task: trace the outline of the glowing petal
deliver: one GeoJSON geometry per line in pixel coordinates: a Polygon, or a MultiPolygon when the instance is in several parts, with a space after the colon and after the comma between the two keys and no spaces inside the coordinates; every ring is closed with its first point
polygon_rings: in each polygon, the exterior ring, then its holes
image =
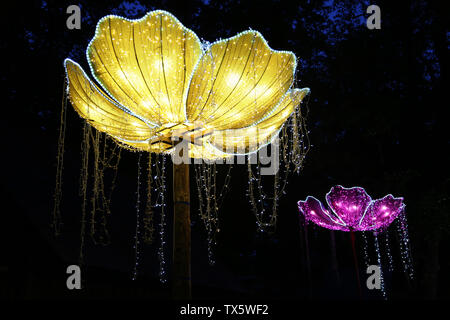
{"type": "Polygon", "coordinates": [[[111,95],[114,99],[122,104],[135,113],[158,125],[169,122],[178,123],[186,121],[185,101],[191,76],[194,68],[200,57],[202,51],[199,39],[192,31],[186,28],[173,16],[167,12],[158,10],[149,13],[140,20],[129,20],[115,16],[108,16],[100,20],[97,26],[96,35],[89,45],[87,52],[88,58],[92,71],[96,78],[111,95]]]}
{"type": "Polygon", "coordinates": [[[118,105],[110,99],[96,86],[92,83],[78,64],[66,58],[65,65],[68,82],[69,96],[71,103],[75,110],[93,126],[98,130],[122,139],[133,140],[147,140],[151,135],[151,129],[147,124],[129,111],[118,105]]]}
{"type": "Polygon", "coordinates": [[[358,227],[360,219],[364,214],[371,201],[370,197],[363,188],[359,187],[347,188],[340,186],[334,186],[325,197],[330,208],[339,218],[343,222],[350,228],[354,229],[358,227]]]}
{"type": "Polygon", "coordinates": [[[255,31],[246,31],[232,38],[214,43],[203,55],[194,73],[190,86],[187,101],[187,114],[189,122],[200,121],[204,122],[218,130],[229,129],[236,129],[250,126],[257,122],[266,114],[275,108],[292,85],[296,66],[296,59],[294,54],[290,52],[281,52],[270,49],[261,34],[255,31]]]}
{"type": "Polygon", "coordinates": [[[331,216],[329,212],[325,209],[323,207],[322,203],[314,197],[308,196],[305,201],[299,201],[298,206],[299,210],[304,214],[305,219],[325,228],[333,230],[342,230],[347,231],[347,229],[339,223],[339,222],[335,217],[331,216]]]}
{"type": "Polygon", "coordinates": [[[304,97],[309,93],[309,88],[299,89],[289,90],[287,95],[283,98],[282,102],[278,104],[276,108],[267,113],[260,122],[246,128],[226,130],[217,130],[212,133],[210,142],[218,149],[228,153],[238,153],[240,154],[253,152],[272,141],[274,137],[278,134],[287,119],[300,104],[304,97]]]}
{"type": "Polygon", "coordinates": [[[403,202],[403,198],[395,198],[390,194],[382,198],[372,201],[370,205],[367,209],[366,213],[360,222],[360,228],[363,228],[365,230],[373,230],[382,228],[387,226],[391,224],[402,211],[405,206],[403,202]]]}
{"type": "Polygon", "coordinates": [[[346,188],[339,185],[331,188],[330,192],[326,194],[326,199],[331,211],[326,210],[318,200],[310,196],[304,201],[298,201],[299,209],[304,215],[306,219],[326,228],[334,230],[351,231],[359,231],[378,230],[389,226],[404,209],[403,198],[395,198],[390,194],[380,199],[372,200],[363,188],[360,187],[346,188]]]}

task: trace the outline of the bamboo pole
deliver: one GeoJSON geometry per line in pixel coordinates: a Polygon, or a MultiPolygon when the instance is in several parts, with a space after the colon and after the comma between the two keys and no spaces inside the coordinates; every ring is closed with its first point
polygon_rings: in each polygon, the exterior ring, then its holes
{"type": "Polygon", "coordinates": [[[172,293],[174,299],[191,299],[191,239],[190,216],[190,201],[189,178],[189,164],[182,163],[180,164],[173,164],[173,194],[174,208],[173,231],[173,268],[172,293]]]}

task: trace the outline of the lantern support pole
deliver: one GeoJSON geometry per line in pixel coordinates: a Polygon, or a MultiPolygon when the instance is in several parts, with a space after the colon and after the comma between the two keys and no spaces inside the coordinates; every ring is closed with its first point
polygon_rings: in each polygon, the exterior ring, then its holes
{"type": "Polygon", "coordinates": [[[190,215],[190,201],[189,178],[189,164],[185,163],[180,164],[173,164],[173,198],[174,204],[173,231],[173,266],[172,289],[172,294],[174,299],[191,299],[191,238],[190,215]]]}

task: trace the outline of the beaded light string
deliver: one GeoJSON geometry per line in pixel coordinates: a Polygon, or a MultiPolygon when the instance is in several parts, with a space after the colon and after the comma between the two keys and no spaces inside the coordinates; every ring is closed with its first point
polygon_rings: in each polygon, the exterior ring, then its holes
{"type": "MultiPolygon", "coordinates": [[[[98,131],[94,131],[88,122],[85,122],[82,131],[82,135],[80,152],[81,156],[81,163],[79,185],[79,195],[82,199],[81,204],[80,238],[79,259],[80,266],[84,263],[84,256],[85,234],[87,220],[87,211],[90,203],[90,234],[92,239],[95,244],[107,244],[109,241],[109,233],[107,229],[107,217],[111,212],[110,208],[113,191],[116,183],[118,165],[120,160],[121,147],[117,144],[112,142],[112,148],[109,142],[110,138],[105,134],[98,131]],[[89,155],[92,150],[93,154],[92,169],[92,183],[90,201],[88,201],[89,181],[89,155]],[[107,195],[104,177],[106,169],[113,169],[112,178],[110,184],[110,189],[107,195]],[[95,227],[99,224],[100,228],[95,227]]],[[[60,233],[62,223],[61,216],[62,176],[64,157],[64,147],[67,116],[67,78],[65,78],[64,84],[58,141],[58,145],[53,216],[52,226],[56,236],[60,233]]],[[[95,87],[85,79],[85,86],[89,89],[89,100],[95,87]]],[[[89,107],[87,111],[89,115],[89,107]]]]}
{"type": "Polygon", "coordinates": [[[93,166],[93,183],[91,201],[90,229],[90,235],[95,244],[97,241],[95,237],[96,233],[96,217],[97,211],[102,210],[96,206],[99,204],[97,203],[99,195],[99,186],[101,177],[99,173],[100,172],[99,165],[99,153],[100,133],[98,130],[90,131],[91,135],[91,140],[94,157],[93,166]]]}
{"type": "Polygon", "coordinates": [[[266,196],[262,189],[259,161],[258,160],[257,171],[256,175],[253,172],[250,161],[249,160],[247,165],[248,171],[248,195],[252,210],[256,218],[257,230],[261,232],[265,231],[270,224],[269,223],[272,219],[273,215],[268,218],[269,222],[266,222],[266,209],[264,205],[265,200],[266,196]]]}
{"type": "Polygon", "coordinates": [[[385,230],[385,231],[382,235],[384,239],[385,254],[386,254],[388,262],[388,271],[390,272],[394,271],[393,259],[392,256],[390,247],[389,230],[385,230]]]}
{"type": "Polygon", "coordinates": [[[160,266],[159,271],[159,277],[161,282],[163,283],[167,282],[167,276],[165,254],[165,249],[166,245],[165,234],[166,220],[165,213],[166,201],[165,203],[166,185],[166,158],[164,154],[160,154],[158,159],[155,164],[155,169],[156,173],[154,177],[155,191],[157,194],[157,198],[155,203],[155,207],[160,208],[159,236],[160,245],[158,251],[158,257],[160,266]]]}
{"type": "Polygon", "coordinates": [[[81,226],[80,233],[81,237],[80,250],[80,262],[83,261],[84,238],[86,226],[86,215],[89,202],[91,207],[89,220],[90,228],[90,235],[94,243],[104,245],[108,244],[110,240],[109,232],[107,226],[107,218],[111,213],[111,203],[113,192],[115,188],[119,163],[121,155],[121,148],[115,143],[108,142],[110,138],[103,134],[97,134],[98,131],[94,131],[90,125],[86,123],[83,129],[82,135],[81,156],[81,169],[79,194],[82,199],[81,210],[81,226]],[[89,156],[91,149],[93,153],[91,196],[90,200],[88,203],[89,181],[89,156]],[[106,170],[111,172],[109,192],[106,191],[105,176],[106,170]]]}
{"type": "MultiPolygon", "coordinates": [[[[272,231],[276,225],[277,219],[277,210],[280,197],[286,193],[285,190],[288,183],[288,178],[291,172],[299,173],[302,167],[305,156],[309,149],[309,139],[305,143],[304,138],[307,134],[300,111],[300,107],[298,107],[280,132],[280,151],[280,155],[279,168],[273,176],[273,191],[271,196],[266,194],[263,187],[263,179],[261,173],[261,164],[259,160],[259,156],[256,157],[256,170],[252,169],[252,158],[248,156],[247,170],[248,168],[248,191],[247,193],[252,210],[256,217],[257,229],[259,232],[272,231]],[[272,205],[271,209],[268,208],[268,201],[272,201],[272,205]]],[[[272,148],[271,153],[275,152],[276,148],[272,148]]]]}
{"type": "Polygon", "coordinates": [[[414,278],[414,270],[411,256],[410,251],[411,253],[408,230],[406,213],[403,211],[399,216],[396,225],[399,238],[400,246],[401,257],[404,271],[412,281],[414,278]]]}
{"type": "Polygon", "coordinates": [[[151,197],[152,191],[152,183],[153,179],[152,172],[152,154],[148,153],[147,177],[147,193],[145,211],[143,219],[143,226],[144,232],[143,239],[146,244],[152,244],[153,242],[154,225],[153,224],[153,214],[152,195],[151,197]]]}
{"type": "Polygon", "coordinates": [[[378,239],[378,234],[377,232],[373,232],[374,237],[374,241],[377,259],[377,263],[380,269],[380,288],[384,299],[387,299],[386,291],[385,288],[383,272],[382,268],[381,255],[378,239]]]}
{"type": "MultiPolygon", "coordinates": [[[[387,269],[390,273],[394,271],[394,261],[391,249],[391,241],[388,228],[375,232],[373,231],[375,256],[377,265],[380,267],[381,275],[380,281],[382,297],[387,300],[387,295],[383,273],[382,256],[386,256],[387,264],[387,269]],[[380,236],[382,240],[383,254],[380,244],[380,236]]],[[[406,238],[405,233],[407,233],[407,225],[402,218],[406,215],[402,212],[395,221],[396,226],[396,230],[399,236],[399,244],[402,263],[405,273],[411,281],[414,279],[413,266],[411,259],[410,248],[405,246],[406,240],[403,239],[406,238]]],[[[366,232],[359,232],[362,234],[363,242],[364,263],[366,268],[370,265],[369,245],[366,232]]]]}
{"type": "Polygon", "coordinates": [[[361,232],[363,240],[363,251],[364,263],[366,268],[370,265],[370,261],[368,251],[369,253],[368,245],[368,241],[367,237],[366,232],[361,232]]]}
{"type": "Polygon", "coordinates": [[[223,201],[224,196],[226,195],[230,185],[232,165],[228,165],[228,171],[218,197],[217,194],[217,169],[215,163],[209,164],[203,162],[200,164],[195,164],[194,167],[196,180],[197,192],[199,200],[199,215],[205,227],[207,234],[208,260],[210,265],[215,265],[214,252],[214,247],[216,244],[216,233],[220,232],[218,213],[223,201]]]}
{"type": "Polygon", "coordinates": [[[210,264],[214,264],[212,251],[212,247],[215,243],[214,234],[214,230],[216,229],[217,221],[217,212],[216,208],[212,194],[214,194],[211,176],[215,170],[211,168],[211,165],[204,164],[203,162],[201,166],[200,181],[203,185],[203,189],[205,192],[205,196],[204,198],[206,203],[205,208],[201,217],[205,225],[207,233],[208,251],[208,258],[210,264]]]}
{"type": "Polygon", "coordinates": [[[109,138],[104,134],[96,130],[90,130],[92,149],[94,154],[93,167],[93,181],[91,203],[91,226],[90,233],[94,243],[105,245],[109,243],[110,239],[109,232],[107,226],[107,216],[111,214],[111,204],[112,194],[114,190],[117,176],[118,167],[120,160],[120,148],[115,143],[113,148],[109,147],[109,138]],[[112,171],[112,176],[110,189],[108,194],[106,193],[105,176],[105,171],[112,171]]]}
{"type": "Polygon", "coordinates": [[[62,99],[60,119],[60,123],[58,140],[57,147],[57,156],[56,173],[55,182],[54,203],[53,218],[52,225],[54,232],[55,236],[59,236],[62,222],[61,219],[61,211],[60,204],[61,206],[63,176],[64,152],[64,145],[66,129],[67,99],[68,101],[67,90],[67,80],[68,79],[64,78],[63,92],[62,99]]]}
{"type": "Polygon", "coordinates": [[[134,244],[133,248],[135,249],[135,264],[133,269],[132,280],[136,280],[138,272],[138,269],[140,257],[140,233],[141,235],[140,226],[140,183],[141,177],[140,179],[141,173],[141,153],[138,154],[137,171],[137,180],[136,203],[136,220],[134,244]]]}
{"type": "Polygon", "coordinates": [[[224,182],[221,189],[218,197],[215,201],[217,204],[217,210],[218,210],[222,207],[223,201],[229,190],[229,187],[231,179],[231,174],[233,167],[233,166],[231,163],[228,167],[227,172],[225,177],[224,182]]]}
{"type": "Polygon", "coordinates": [[[81,149],[81,171],[79,184],[80,186],[79,190],[79,194],[82,199],[81,208],[80,238],[79,259],[79,264],[80,266],[84,264],[84,260],[85,252],[84,254],[85,242],[85,233],[87,221],[87,209],[88,193],[89,171],[89,158],[91,143],[92,128],[89,123],[85,122],[83,127],[81,149]]]}
{"type": "Polygon", "coordinates": [[[293,114],[289,120],[287,124],[291,133],[291,138],[289,146],[291,147],[290,158],[290,162],[293,166],[293,171],[298,175],[302,167],[307,154],[312,146],[310,143],[309,134],[306,125],[306,120],[308,116],[309,110],[308,104],[310,96],[308,94],[302,102],[300,106],[295,109],[293,114]]]}
{"type": "Polygon", "coordinates": [[[79,261],[79,265],[83,264],[84,260],[85,231],[86,227],[86,210],[88,182],[89,164],[90,135],[91,128],[89,124],[85,121],[82,134],[81,157],[81,166],[80,183],[79,194],[82,199],[81,204],[81,219],[80,238],[79,261]]]}

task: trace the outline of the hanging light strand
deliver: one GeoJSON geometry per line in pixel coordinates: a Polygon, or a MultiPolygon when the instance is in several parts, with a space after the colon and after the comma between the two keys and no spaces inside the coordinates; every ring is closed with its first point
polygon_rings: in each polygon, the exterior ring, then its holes
{"type": "Polygon", "coordinates": [[[391,253],[390,244],[389,233],[389,229],[386,229],[384,233],[383,232],[384,237],[384,241],[385,251],[387,257],[388,263],[388,269],[390,272],[394,271],[393,258],[391,253]]]}
{"type": "Polygon", "coordinates": [[[212,176],[212,165],[202,162],[203,163],[194,166],[196,178],[197,189],[199,200],[199,208],[200,218],[205,226],[207,237],[208,259],[211,266],[215,263],[213,255],[214,235],[214,229],[217,222],[216,217],[216,206],[211,204],[215,202],[214,198],[215,194],[212,184],[213,179],[212,176]]]}
{"type": "Polygon", "coordinates": [[[382,295],[384,299],[387,299],[385,287],[383,274],[382,267],[381,258],[381,254],[379,245],[377,232],[375,232],[373,233],[374,237],[374,241],[377,258],[377,262],[380,269],[380,284],[382,295]]]}
{"type": "Polygon", "coordinates": [[[89,160],[90,138],[90,134],[91,128],[89,124],[85,121],[83,128],[82,134],[81,153],[81,166],[80,183],[79,194],[82,199],[81,204],[81,211],[80,234],[79,264],[79,265],[83,265],[84,261],[84,256],[85,234],[86,225],[87,195],[89,171],[89,160]]]}
{"type": "Polygon", "coordinates": [[[216,235],[220,231],[218,214],[224,199],[229,190],[229,186],[231,178],[232,165],[228,165],[227,173],[220,191],[219,195],[217,195],[217,167],[215,163],[206,163],[202,162],[201,164],[194,164],[195,177],[199,205],[199,215],[205,227],[207,234],[208,258],[210,265],[215,264],[214,253],[214,248],[217,243],[216,235]]]}
{"type": "Polygon", "coordinates": [[[365,231],[361,232],[363,240],[363,247],[364,263],[367,269],[368,266],[369,268],[370,262],[369,253],[368,242],[367,236],[365,231]]]}
{"type": "Polygon", "coordinates": [[[166,183],[165,179],[166,171],[166,160],[165,155],[161,154],[159,157],[159,161],[155,162],[156,175],[154,177],[155,186],[155,190],[157,194],[157,198],[154,206],[160,208],[160,212],[159,235],[160,245],[158,251],[158,257],[160,266],[159,271],[159,277],[161,282],[163,283],[167,282],[166,262],[165,257],[165,249],[166,245],[165,236],[166,219],[165,215],[165,211],[166,201],[165,203],[166,183]]]}
{"type": "Polygon", "coordinates": [[[226,175],[221,190],[217,199],[215,200],[217,204],[217,210],[220,210],[221,206],[222,208],[223,200],[228,193],[231,180],[231,174],[233,167],[233,166],[231,163],[228,167],[226,175]]]}
{"type": "Polygon", "coordinates": [[[401,256],[403,266],[405,274],[412,280],[414,279],[414,271],[413,264],[411,256],[411,251],[408,230],[407,219],[406,214],[404,208],[403,211],[400,213],[396,223],[397,227],[397,231],[399,235],[401,256]]]}
{"type": "Polygon", "coordinates": [[[147,196],[144,216],[143,221],[144,236],[143,236],[145,244],[152,244],[153,242],[154,231],[153,218],[152,193],[152,183],[153,179],[152,174],[152,154],[148,153],[147,177],[147,196]]]}
{"type": "Polygon", "coordinates": [[[68,98],[67,91],[67,80],[65,76],[64,78],[63,92],[61,108],[59,132],[57,148],[57,156],[55,184],[54,201],[53,217],[52,226],[56,237],[60,234],[62,222],[61,215],[61,207],[60,209],[62,194],[63,175],[64,157],[64,147],[66,127],[67,102],[68,98]]]}
{"type": "Polygon", "coordinates": [[[109,202],[105,195],[105,189],[104,178],[106,151],[105,153],[106,136],[97,130],[93,131],[91,129],[91,135],[92,149],[94,154],[93,165],[93,183],[91,201],[90,235],[95,244],[107,245],[111,241],[107,227],[107,220],[106,216],[109,211],[109,202]]]}
{"type": "Polygon", "coordinates": [[[136,203],[136,225],[135,230],[134,245],[133,247],[135,251],[135,262],[133,270],[132,280],[136,280],[137,278],[140,259],[140,240],[141,236],[140,225],[140,183],[141,177],[140,179],[141,173],[141,152],[138,156],[137,171],[137,180],[136,203]]]}
{"type": "Polygon", "coordinates": [[[302,168],[305,158],[311,147],[309,132],[306,125],[306,120],[308,116],[309,110],[309,106],[308,106],[310,95],[307,95],[304,100],[302,100],[299,107],[295,109],[294,113],[290,120],[291,126],[292,141],[291,146],[290,161],[294,167],[294,172],[299,174],[302,168]]]}
{"type": "MultiPolygon", "coordinates": [[[[253,171],[250,158],[248,162],[248,191],[249,201],[256,218],[257,228],[260,232],[269,231],[273,232],[277,221],[277,214],[280,197],[286,194],[286,188],[288,184],[289,176],[291,172],[299,173],[306,155],[309,149],[309,138],[304,141],[307,136],[305,120],[302,116],[301,111],[302,104],[295,109],[291,117],[280,132],[279,141],[279,168],[273,176],[273,191],[271,195],[266,194],[263,187],[263,178],[261,174],[261,165],[258,157],[256,166],[256,173],[253,171]],[[268,201],[272,201],[271,211],[268,205],[268,201]]],[[[275,152],[276,148],[272,147],[271,152],[275,152]]]]}
{"type": "Polygon", "coordinates": [[[112,197],[116,184],[118,173],[118,169],[121,158],[121,152],[122,148],[111,139],[108,135],[104,135],[105,138],[104,143],[104,150],[103,157],[101,160],[103,169],[111,169],[112,173],[111,184],[109,189],[109,193],[106,197],[106,189],[104,185],[102,190],[103,202],[105,205],[105,211],[107,215],[111,215],[111,207],[112,197]],[[111,149],[111,144],[113,146],[111,149]]]}
{"type": "Polygon", "coordinates": [[[83,260],[84,240],[86,225],[86,212],[89,204],[87,200],[89,188],[89,155],[91,148],[94,156],[92,167],[92,193],[90,201],[91,206],[90,229],[90,234],[95,244],[107,245],[110,241],[110,237],[107,225],[107,218],[111,213],[111,204],[113,192],[115,188],[121,155],[121,149],[118,145],[114,143],[111,149],[109,139],[106,135],[93,130],[89,124],[85,122],[82,133],[81,156],[81,169],[79,194],[82,199],[81,214],[81,225],[80,232],[81,238],[79,259],[81,264],[83,260]],[[109,192],[106,194],[105,176],[105,172],[108,168],[112,170],[109,192]],[[96,228],[99,223],[100,228],[96,228]]]}

